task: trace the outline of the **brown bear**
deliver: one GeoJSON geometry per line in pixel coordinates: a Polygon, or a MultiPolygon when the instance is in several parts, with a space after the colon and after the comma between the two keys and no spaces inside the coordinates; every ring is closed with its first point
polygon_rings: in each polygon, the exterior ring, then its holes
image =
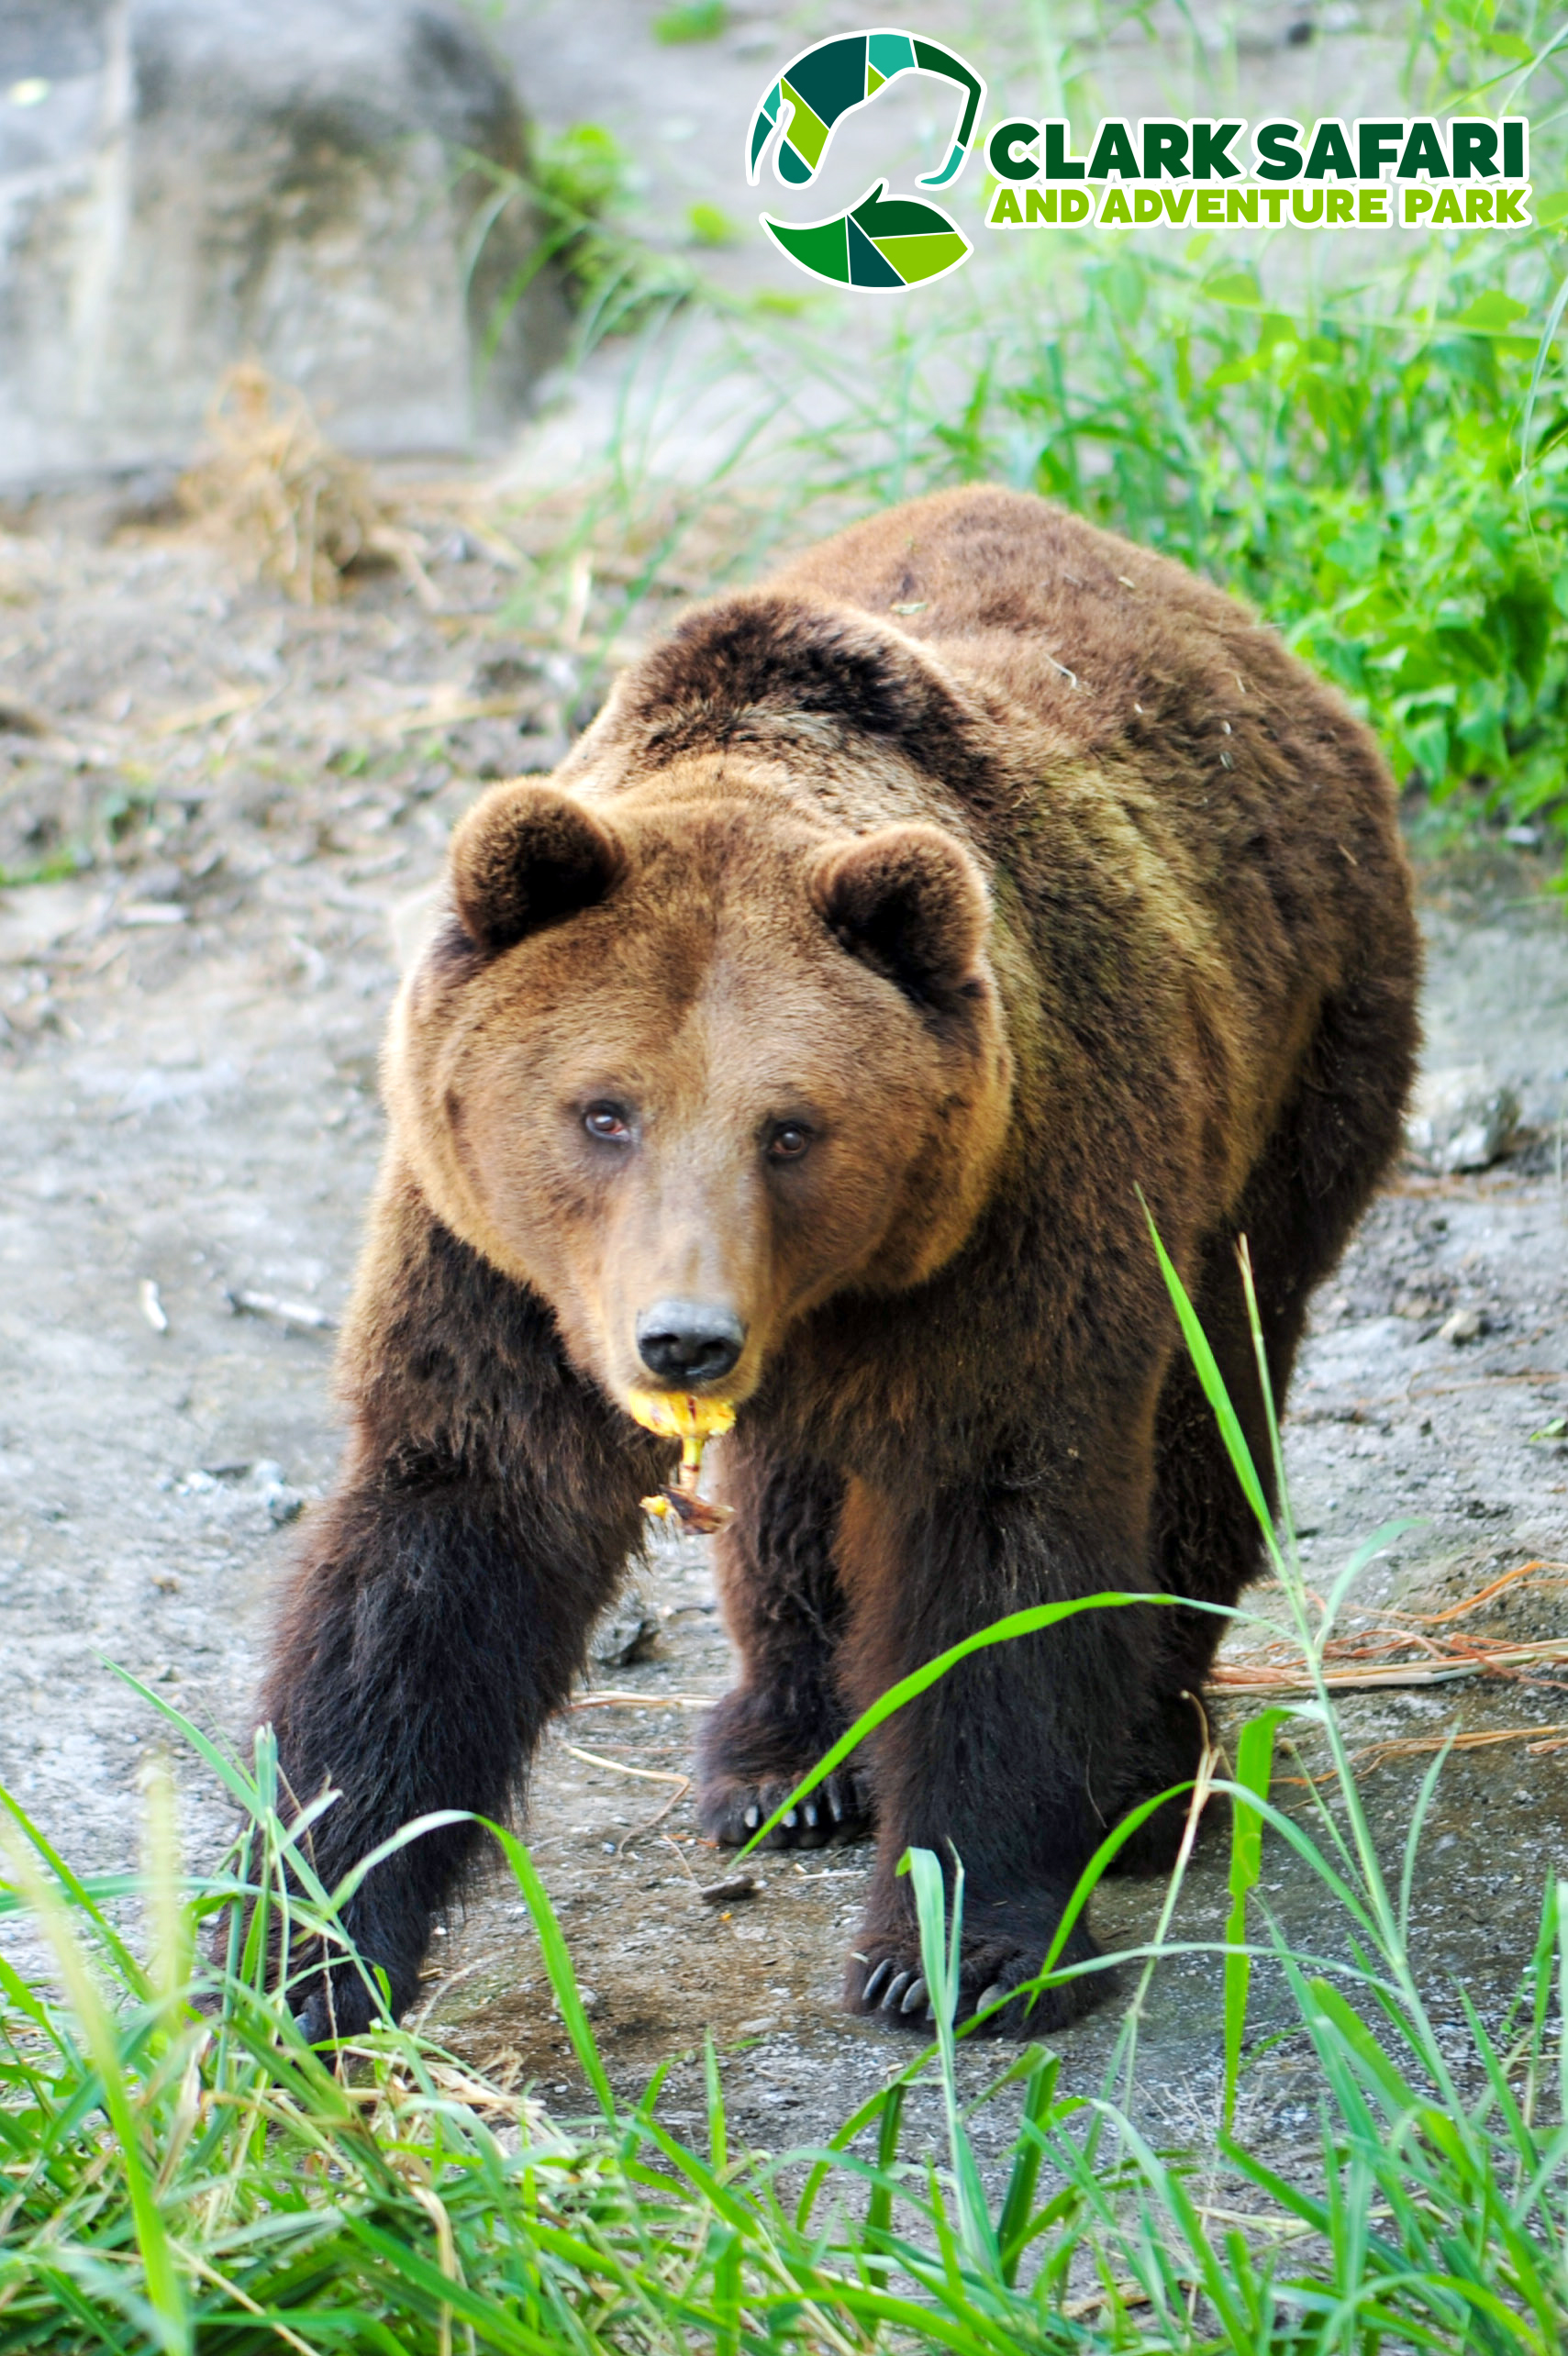
{"type": "MultiPolygon", "coordinates": [[[[313,1835],[328,1883],[422,1812],[506,1810],[644,1528],[639,1500],[670,1477],[673,1450],[627,1411],[648,1390],[732,1403],[717,1577],[740,1671],[702,1736],[700,1817],[716,1841],[741,1841],[875,1695],[964,1635],[1020,1606],[1118,1588],[1230,1604],[1259,1564],[1259,1537],[1179,1339],[1142,1203],[1191,1290],[1261,1464],[1269,1453],[1235,1250],[1249,1238],[1275,1395],[1283,1399],[1308,1302],[1395,1153],[1417,1039],[1418,941],[1390,777],[1366,728],[1246,610],[1184,571],[1033,498],[984,487],[937,495],[842,532],[755,589],[696,607],[628,673],[553,779],[495,786],[456,829],[447,917],[397,1000],[384,1064],[392,1137],[341,1358],[353,1436],[338,1491],[310,1526],[278,1631],[264,1702],[297,1801],[339,1790],[313,1835]]],[[[923,2023],[926,1995],[901,1854],[917,1843],[965,1867],[962,1999],[1002,2028],[1057,2027],[1095,2000],[1093,1971],[1010,2006],[998,1999],[1037,1971],[1084,1860],[1129,1807],[1194,1772],[1217,1616],[1156,1606],[1097,1610],[973,1658],[892,1719],[774,1838],[806,1846],[876,1829],[878,1868],[848,1973],[850,2008],[923,2023]]],[[[347,1924],[405,2006],[432,1927],[481,1847],[468,1824],[431,1830],[370,1873],[347,1924]]],[[[309,1982],[308,2032],[358,2028],[373,2008],[361,1981],[339,1970],[309,1982]]],[[[1170,1849],[1158,1816],[1122,1861],[1147,1870],[1170,1849]]],[[[1095,1953],[1081,1924],[1063,1960],[1095,1953]]]]}

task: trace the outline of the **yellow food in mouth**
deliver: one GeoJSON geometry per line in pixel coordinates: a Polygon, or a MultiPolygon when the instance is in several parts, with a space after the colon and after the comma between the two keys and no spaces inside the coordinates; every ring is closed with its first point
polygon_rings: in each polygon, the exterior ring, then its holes
{"type": "Polygon", "coordinates": [[[709,1535],[729,1517],[729,1509],[703,1499],[696,1490],[703,1451],[707,1440],[731,1430],[737,1412],[731,1403],[695,1395],[636,1391],[628,1395],[628,1410],[639,1424],[661,1436],[681,1439],[683,1454],[674,1484],[639,1501],[645,1510],[661,1518],[673,1517],[689,1531],[709,1535]]]}
{"type": "Polygon", "coordinates": [[[702,1447],[707,1439],[727,1433],[734,1427],[736,1409],[728,1401],[689,1394],[634,1391],[628,1395],[628,1410],[639,1423],[662,1436],[681,1438],[686,1450],[695,1449],[693,1465],[699,1463],[702,1447]]]}

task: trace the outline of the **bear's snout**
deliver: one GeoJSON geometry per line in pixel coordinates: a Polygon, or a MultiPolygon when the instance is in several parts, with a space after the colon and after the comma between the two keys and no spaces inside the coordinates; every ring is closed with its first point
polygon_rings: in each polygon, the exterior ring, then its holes
{"type": "Polygon", "coordinates": [[[679,1385],[711,1383],[728,1373],[740,1360],[745,1340],[745,1328],[734,1312],[721,1304],[674,1298],[659,1301],[638,1316],[635,1331],[639,1355],[646,1368],[662,1383],[679,1385]]]}

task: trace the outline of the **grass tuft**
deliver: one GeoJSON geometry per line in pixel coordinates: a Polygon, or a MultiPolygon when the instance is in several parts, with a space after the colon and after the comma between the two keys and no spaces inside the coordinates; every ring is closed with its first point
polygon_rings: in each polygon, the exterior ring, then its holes
{"type": "MultiPolygon", "coordinates": [[[[1536,1950],[1502,2022],[1433,2025],[1407,1945],[1420,1834],[1442,1761],[1432,1762],[1392,1883],[1373,1840],[1322,1665],[1349,1584],[1385,1533],[1358,1550],[1324,1600],[1307,1590],[1284,1510],[1275,1529],[1239,1425],[1211,1390],[1239,1478],[1259,1503],[1314,1690],[1243,1727],[1233,1776],[1211,1747],[1189,1801],[1189,1835],[1211,1791],[1231,1802],[1230,1914],[1220,1941],[1173,1938],[1189,1839],[1146,1944],[1118,1960],[1137,1979],[1097,2092],[1038,2044],[1006,2062],[977,2105],[1008,2103],[1013,2123],[995,2189],[977,2159],[956,2006],[963,1875],[921,1850],[907,1857],[938,2033],[819,2149],[773,2155],[742,2148],[726,2111],[726,2061],[708,2044],[701,2142],[688,2141],[660,2116],[665,2064],[638,2099],[618,2093],[598,2050],[550,1898],[524,1843],[496,1828],[595,2109],[585,2119],[559,2120],[516,2084],[465,2064],[417,2029],[383,2026],[326,2057],[304,2044],[287,1992],[266,1987],[266,1912],[281,1912],[296,1936],[346,1945],[338,1913],[350,1885],[325,1892],[279,1809],[275,1754],[266,1732],[244,1769],[150,1690],[138,1688],[242,1805],[243,1832],[217,1873],[194,1878],[182,1867],[167,1769],[150,1773],[141,1872],[80,1879],[9,1796],[0,1913],[30,1915],[53,1967],[30,1978],[0,1958],[0,2350],[449,2351],[460,2348],[647,2356],[752,2351],[1256,2351],[1256,2356],[1385,2356],[1418,2348],[1548,2356],[1568,2335],[1568,2078],[1561,2034],[1568,1938],[1556,1876],[1548,1877],[1536,1950]],[[1158,2150],[1138,2120],[1138,2027],[1160,1961],[1207,1952],[1223,1986],[1224,2086],[1208,2153],[1158,2150]],[[1287,2175],[1243,2135],[1251,1990],[1260,1966],[1286,1992],[1312,2066],[1318,2137],[1287,2175]],[[1286,1842],[1340,1904],[1350,1952],[1326,1962],[1295,1953],[1260,1894],[1264,1834],[1286,1842]],[[1320,1730],[1338,1774],[1337,1805],[1314,1793],[1302,1823],[1269,1795],[1275,1736],[1293,1718],[1320,1730]],[[907,2095],[921,2081],[940,2088],[946,2132],[941,2154],[907,2148],[907,2095]],[[141,1900],[146,1962],[115,1918],[127,1897],[141,1900]],[[231,1925],[223,1963],[202,1961],[221,1919],[231,1925]]],[[[1165,1276],[1201,1370],[1211,1363],[1173,1268],[1165,1276]]],[[[1084,1903],[1118,1844],[1113,1833],[1084,1875],[1084,1903]]],[[[970,1641],[1007,1641],[1006,1622],[970,1641]]]]}
{"type": "MultiPolygon", "coordinates": [[[[706,358],[667,374],[671,428],[720,387],[753,417],[740,473],[725,428],[711,487],[726,496],[743,478],[758,507],[773,502],[773,535],[804,537],[945,483],[986,480],[1034,490],[1200,571],[1249,601],[1369,719],[1434,848],[1468,834],[1506,833],[1525,848],[1568,842],[1568,36],[1531,0],[1513,30],[1492,6],[1425,0],[1407,15],[1407,113],[1529,113],[1533,226],[1320,239],[1296,229],[977,231],[974,263],[941,293],[900,305],[885,328],[852,295],[767,294],[739,304],[705,283],[695,264],[723,217],[694,206],[685,260],[639,241],[626,182],[576,188],[576,165],[545,159],[539,174],[556,249],[580,278],[582,339],[639,321],[648,335],[628,371],[654,404],[668,364],[652,348],[677,309],[702,316],[706,358]]],[[[1087,63],[1139,15],[1103,0],[1070,41],[1037,9],[1041,86],[1094,122],[1087,63]]],[[[618,438],[608,471],[623,524],[638,503],[629,483],[653,450],[618,438]]],[[[633,589],[601,608],[606,643],[624,638],[644,593],[633,589]]],[[[746,572],[771,536],[760,528],[730,553],[746,572]]],[[[1184,110],[1201,114],[1213,97],[1207,67],[1184,110]]]]}

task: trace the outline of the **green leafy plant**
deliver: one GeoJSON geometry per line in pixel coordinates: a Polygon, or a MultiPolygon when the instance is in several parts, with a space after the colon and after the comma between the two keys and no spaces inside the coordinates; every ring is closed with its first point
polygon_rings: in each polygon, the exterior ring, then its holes
{"type": "Polygon", "coordinates": [[[694,241],[699,245],[713,248],[732,244],[736,237],[735,224],[717,206],[699,201],[689,206],[687,216],[688,228],[694,241]]]}
{"type": "Polygon", "coordinates": [[[652,28],[655,39],[665,46],[706,41],[721,37],[728,26],[728,14],[725,0],[686,0],[686,4],[672,6],[654,18],[652,28]]]}
{"type": "MultiPolygon", "coordinates": [[[[1426,0],[1407,15],[1407,99],[1412,110],[1531,112],[1534,226],[1502,236],[1479,228],[1373,239],[1348,250],[1294,232],[1200,232],[1181,247],[1166,231],[1046,231],[982,239],[974,263],[939,302],[901,306],[878,341],[840,332],[845,296],[728,298],[633,236],[607,134],[568,134],[561,181],[548,149],[539,173],[564,208],[558,226],[580,264],[585,337],[640,322],[622,416],[660,396],[683,412],[722,384],[728,409],[723,479],[776,518],[751,535],[752,552],[947,483],[987,478],[1037,490],[1206,572],[1247,598],[1366,716],[1436,834],[1496,828],[1568,839],[1568,373],[1562,356],[1568,287],[1568,34],[1537,1],[1507,12],[1486,0],[1426,0]],[[706,338],[697,372],[658,341],[678,303],[698,314],[706,338]],[[749,401],[751,425],[728,427],[749,401]]],[[[1094,60],[1138,12],[1105,1],[1069,39],[1050,12],[1031,7],[1041,91],[1094,119],[1094,60]]],[[[633,450],[618,439],[608,466],[626,510],[633,450]]],[[[695,206],[687,225],[698,248],[720,231],[695,206]]],[[[624,629],[637,601],[620,600],[612,623],[624,629]]]]}
{"type": "Polygon", "coordinates": [[[522,206],[538,217],[541,233],[528,260],[492,301],[484,335],[484,356],[494,353],[507,318],[539,272],[552,265],[562,275],[577,316],[576,352],[579,358],[600,339],[666,315],[691,297],[696,283],[689,267],[651,244],[634,225],[638,177],[631,159],[608,129],[585,121],[537,140],[528,172],[513,172],[473,150],[461,152],[459,169],[480,179],[487,191],[470,225],[466,269],[471,279],[497,221],[510,207],[522,206]]]}
{"type": "Polygon", "coordinates": [[[1509,255],[1518,297],[1490,284],[1494,250],[1462,239],[1418,303],[1403,279],[1296,295],[1289,308],[1200,238],[1177,257],[1135,233],[1057,233],[1048,250],[1015,244],[962,317],[895,327],[873,372],[794,333],[795,346],[840,405],[830,425],[803,431],[798,460],[818,499],[890,501],[951,482],[989,478],[1036,490],[1204,572],[1251,601],[1296,650],[1344,689],[1381,737],[1398,777],[1469,817],[1568,829],[1568,382],[1560,350],[1559,238],[1534,232],[1509,255]]]}

